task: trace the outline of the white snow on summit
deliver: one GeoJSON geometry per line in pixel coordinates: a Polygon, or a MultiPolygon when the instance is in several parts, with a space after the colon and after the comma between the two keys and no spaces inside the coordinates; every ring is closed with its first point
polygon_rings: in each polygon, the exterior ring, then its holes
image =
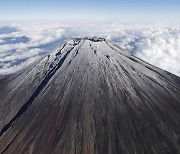
{"type": "Polygon", "coordinates": [[[68,39],[75,36],[79,37],[92,36],[102,37],[117,43],[123,48],[132,53],[136,56],[156,66],[171,72],[179,76],[180,76],[180,67],[179,63],[180,59],[180,23],[172,23],[162,22],[158,23],[146,22],[134,22],[130,21],[126,22],[118,21],[109,21],[87,22],[82,23],[64,22],[55,21],[53,22],[44,22],[24,23],[20,22],[8,23],[0,22],[0,74],[12,73],[20,69],[42,57],[68,39]]]}

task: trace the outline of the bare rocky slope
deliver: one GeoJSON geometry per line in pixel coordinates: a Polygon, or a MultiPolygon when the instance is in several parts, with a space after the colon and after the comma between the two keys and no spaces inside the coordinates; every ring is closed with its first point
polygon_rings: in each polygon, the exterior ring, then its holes
{"type": "Polygon", "coordinates": [[[175,154],[180,153],[180,78],[172,74],[151,65],[135,57],[118,46],[101,38],[74,38],[64,43],[59,47],[43,59],[20,71],[14,74],[0,77],[0,154],[122,154],[175,154]]]}

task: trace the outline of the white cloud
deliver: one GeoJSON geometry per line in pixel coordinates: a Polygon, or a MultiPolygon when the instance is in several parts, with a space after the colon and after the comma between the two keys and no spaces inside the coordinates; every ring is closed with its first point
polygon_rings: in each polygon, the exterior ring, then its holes
{"type": "Polygon", "coordinates": [[[0,43],[4,43],[4,40],[2,39],[0,39],[0,43]]]}
{"type": "Polygon", "coordinates": [[[35,56],[37,57],[32,57],[28,59],[28,60],[17,65],[12,65],[11,67],[10,63],[5,64],[3,68],[4,69],[0,69],[0,74],[6,74],[13,73],[25,67],[34,62],[40,58],[40,56],[35,56]]]}
{"type": "MultiPolygon", "coordinates": [[[[11,73],[15,71],[13,70],[18,70],[25,66],[36,59],[40,58],[43,54],[45,54],[50,50],[46,49],[46,46],[43,48],[40,46],[46,45],[53,42],[61,38],[64,32],[64,30],[60,24],[53,24],[47,23],[49,24],[31,23],[12,23],[14,24],[9,24],[4,26],[14,27],[19,30],[8,34],[0,34],[0,43],[5,43],[2,45],[0,45],[0,74],[9,73],[11,73]],[[11,43],[7,42],[7,43],[2,39],[11,38],[13,39],[11,40],[16,40],[16,38],[20,38],[22,37],[25,36],[30,41],[24,42],[11,43]]],[[[4,25],[1,24],[3,28],[4,25]]]]}
{"type": "Polygon", "coordinates": [[[13,26],[20,30],[19,31],[8,34],[2,34],[0,35],[0,39],[10,37],[14,38],[26,36],[27,37],[31,40],[30,41],[26,43],[11,44],[7,44],[2,46],[2,50],[0,50],[1,54],[3,52],[8,52],[8,51],[13,49],[17,49],[21,48],[22,49],[26,49],[32,47],[37,47],[40,45],[46,44],[54,41],[58,39],[63,35],[64,31],[64,29],[62,29],[61,25],[52,25],[34,24],[13,24],[13,26]]]}
{"type": "Polygon", "coordinates": [[[114,40],[115,39],[119,38],[118,43],[122,46],[126,48],[130,51],[135,55],[144,60],[156,66],[180,76],[180,63],[179,65],[180,57],[180,26],[178,25],[156,25],[152,24],[151,26],[143,29],[134,30],[133,27],[131,31],[126,31],[124,35],[119,35],[114,37],[114,40]]]}
{"type": "Polygon", "coordinates": [[[27,43],[20,42],[12,44],[8,44],[0,45],[0,75],[6,72],[10,73],[14,70],[18,70],[36,59],[40,57],[48,51],[47,46],[44,46],[44,48],[40,48],[40,46],[45,45],[60,39],[64,36],[68,37],[75,36],[83,37],[86,36],[99,36],[104,37],[109,40],[112,40],[117,42],[123,47],[142,59],[156,66],[171,72],[175,74],[180,76],[180,67],[179,63],[180,59],[180,23],[165,23],[167,22],[157,23],[134,22],[104,21],[95,22],[73,23],[64,23],[56,21],[58,22],[28,23],[18,23],[8,24],[8,26],[13,27],[19,30],[9,34],[0,34],[0,42],[4,42],[3,38],[9,37],[16,38],[25,36],[30,39],[27,43]],[[25,61],[18,63],[18,61],[25,60],[25,61]]]}
{"type": "Polygon", "coordinates": [[[1,58],[0,59],[1,62],[12,61],[16,60],[20,60],[30,58],[36,56],[38,56],[41,51],[42,53],[42,49],[34,48],[36,49],[30,49],[30,50],[17,53],[14,55],[14,54],[1,58]]]}

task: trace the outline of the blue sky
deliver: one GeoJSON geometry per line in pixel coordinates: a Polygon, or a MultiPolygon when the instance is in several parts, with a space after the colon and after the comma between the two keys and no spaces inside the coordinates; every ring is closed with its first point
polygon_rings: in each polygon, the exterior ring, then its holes
{"type": "Polygon", "coordinates": [[[0,20],[13,19],[17,20],[50,19],[109,19],[125,19],[123,20],[135,19],[142,20],[140,19],[167,20],[176,20],[180,19],[180,0],[122,0],[93,0],[89,1],[85,0],[29,0],[0,0],[0,20]]]}

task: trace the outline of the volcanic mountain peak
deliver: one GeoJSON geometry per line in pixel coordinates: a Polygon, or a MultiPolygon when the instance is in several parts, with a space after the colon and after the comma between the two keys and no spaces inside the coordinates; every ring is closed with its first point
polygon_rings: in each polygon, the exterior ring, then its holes
{"type": "Polygon", "coordinates": [[[106,39],[101,37],[76,37],[72,39],[77,40],[89,40],[93,42],[99,42],[106,41],[106,39]]]}
{"type": "Polygon", "coordinates": [[[12,75],[8,75],[0,80],[0,153],[25,154],[23,153],[42,154],[68,154],[72,153],[85,154],[108,154],[131,153],[180,153],[179,139],[180,121],[180,78],[172,74],[155,67],[135,57],[117,45],[102,38],[73,38],[64,43],[46,57],[23,70],[12,75]]]}

